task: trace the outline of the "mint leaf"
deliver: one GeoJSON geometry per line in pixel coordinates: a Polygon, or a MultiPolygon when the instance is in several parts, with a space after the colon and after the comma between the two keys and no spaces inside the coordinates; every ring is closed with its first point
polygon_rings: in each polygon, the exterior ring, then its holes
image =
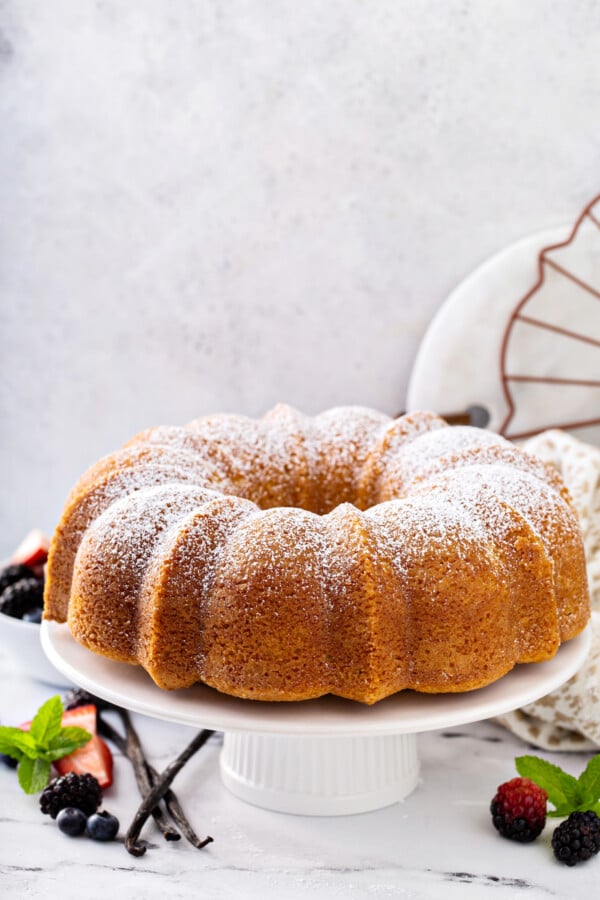
{"type": "Polygon", "coordinates": [[[49,742],[48,747],[53,748],[58,741],[65,741],[76,744],[79,747],[83,746],[91,740],[92,734],[83,728],[76,726],[66,726],[61,729],[59,734],[49,742]]]}
{"type": "Polygon", "coordinates": [[[578,782],[581,790],[590,804],[594,804],[600,797],[600,753],[591,759],[586,768],[579,777],[578,782]]]}
{"type": "Polygon", "coordinates": [[[91,733],[79,727],[73,726],[66,726],[60,730],[59,734],[50,741],[45,749],[41,753],[42,757],[50,761],[54,761],[69,755],[89,742],[92,737],[91,733]]]}
{"type": "Polygon", "coordinates": [[[566,804],[562,806],[557,806],[555,809],[547,811],[547,817],[566,817],[570,815],[570,813],[574,811],[571,805],[566,804]]]}
{"type": "Polygon", "coordinates": [[[47,785],[50,772],[50,762],[39,759],[30,759],[24,756],[19,764],[18,771],[18,777],[19,783],[22,788],[27,794],[31,794],[39,792],[47,785]]]}
{"type": "Polygon", "coordinates": [[[61,723],[63,712],[63,705],[60,696],[56,695],[48,700],[40,707],[31,724],[29,732],[38,744],[44,745],[59,733],[61,727],[61,723]]]}
{"type": "Polygon", "coordinates": [[[547,812],[550,817],[568,816],[572,812],[577,811],[600,810],[600,754],[590,760],[587,767],[578,779],[556,766],[541,758],[533,756],[525,756],[516,758],[515,762],[518,773],[523,777],[529,778],[547,791],[549,800],[556,808],[547,812]]]}
{"type": "Polygon", "coordinates": [[[53,749],[44,750],[40,751],[40,758],[52,762],[62,759],[72,753],[79,748],[80,744],[70,743],[65,743],[53,749]]]}
{"type": "Polygon", "coordinates": [[[0,726],[0,752],[11,756],[19,761],[18,777],[21,787],[28,793],[34,793],[43,789],[47,784],[50,772],[51,763],[69,755],[89,742],[93,736],[87,730],[74,726],[62,727],[63,706],[59,695],[56,695],[41,706],[33,720],[28,731],[18,728],[0,726]]]}
{"type": "Polygon", "coordinates": [[[570,811],[576,809],[581,799],[578,781],[575,777],[565,772],[559,767],[545,760],[535,756],[523,756],[515,758],[515,765],[520,776],[528,778],[547,791],[549,801],[558,809],[568,807],[570,811]]]}
{"type": "Polygon", "coordinates": [[[17,749],[12,747],[6,750],[1,749],[1,744],[0,747],[0,752],[5,756],[10,757],[15,760],[20,761],[23,757],[23,753],[17,749]]]}
{"type": "Polygon", "coordinates": [[[12,746],[30,759],[35,759],[38,754],[38,749],[36,744],[32,737],[28,733],[16,728],[11,736],[11,740],[12,746]]]}
{"type": "Polygon", "coordinates": [[[22,755],[22,751],[17,748],[13,739],[14,734],[22,735],[23,733],[20,729],[7,726],[0,726],[0,753],[20,759],[22,755]]]}

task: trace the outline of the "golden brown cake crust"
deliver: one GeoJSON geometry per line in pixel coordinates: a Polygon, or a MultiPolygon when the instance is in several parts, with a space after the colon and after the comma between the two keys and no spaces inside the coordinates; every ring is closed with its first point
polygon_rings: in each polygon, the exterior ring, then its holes
{"type": "Polygon", "coordinates": [[[425,692],[470,690],[491,683],[519,663],[550,659],[562,641],[579,634],[589,618],[589,601],[581,535],[567,490],[556,472],[493,433],[465,427],[451,428],[434,413],[418,412],[395,419],[362,407],[340,407],[311,418],[281,404],[258,420],[224,414],[204,417],[185,426],[149,428],[91,468],[71,491],[49,552],[44,618],[68,622],[74,637],[85,646],[112,659],[144,666],[159,686],[170,690],[203,682],[231,695],[263,700],[303,700],[329,693],[371,704],[406,687],[425,692]]]}

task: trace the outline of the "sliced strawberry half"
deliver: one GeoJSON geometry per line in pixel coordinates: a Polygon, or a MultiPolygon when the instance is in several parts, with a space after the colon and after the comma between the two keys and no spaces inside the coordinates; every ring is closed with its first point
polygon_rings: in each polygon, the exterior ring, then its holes
{"type": "Polygon", "coordinates": [[[95,776],[103,789],[110,787],[113,781],[113,759],[110,749],[99,736],[94,735],[88,743],[71,754],[52,763],[61,776],[71,771],[80,774],[89,773],[95,776]]]}
{"type": "Polygon", "coordinates": [[[62,726],[77,726],[89,731],[93,736],[89,742],[68,756],[54,762],[54,766],[61,775],[72,771],[78,774],[90,773],[96,777],[101,787],[106,788],[112,784],[113,778],[113,759],[111,751],[106,744],[96,733],[97,710],[95,705],[88,705],[64,712],[62,719],[62,726]]]}
{"type": "MultiPolygon", "coordinates": [[[[74,709],[64,712],[61,721],[62,727],[73,726],[83,728],[91,734],[96,736],[97,710],[96,706],[92,704],[85,705],[74,709]]],[[[31,720],[23,723],[18,727],[22,730],[28,731],[31,725],[31,720]]]]}
{"type": "Polygon", "coordinates": [[[97,707],[92,703],[87,705],[78,707],[64,712],[62,717],[61,724],[63,727],[72,726],[83,728],[92,734],[96,736],[97,728],[97,707]]]}
{"type": "Polygon", "coordinates": [[[35,570],[41,569],[47,560],[50,543],[49,539],[44,533],[37,529],[28,533],[12,556],[11,561],[13,564],[20,563],[24,564],[35,570]]]}

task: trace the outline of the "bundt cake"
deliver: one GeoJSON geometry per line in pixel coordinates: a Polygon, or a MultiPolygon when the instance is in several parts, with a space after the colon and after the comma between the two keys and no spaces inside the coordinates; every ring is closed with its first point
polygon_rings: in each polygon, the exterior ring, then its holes
{"type": "Polygon", "coordinates": [[[589,618],[589,602],[582,539],[568,493],[556,471],[492,433],[469,427],[450,427],[434,413],[418,412],[395,419],[359,406],[336,408],[310,419],[281,404],[258,420],[232,415],[205,416],[184,427],[152,427],[92,467],[72,490],[51,544],[46,581],[44,618],[67,623],[77,642],[111,659],[143,666],[162,689],[178,689],[202,682],[230,695],[261,700],[302,700],[330,693],[370,704],[405,688],[426,692],[461,692],[490,684],[519,663],[549,660],[562,642],[579,634],[589,618]]]}

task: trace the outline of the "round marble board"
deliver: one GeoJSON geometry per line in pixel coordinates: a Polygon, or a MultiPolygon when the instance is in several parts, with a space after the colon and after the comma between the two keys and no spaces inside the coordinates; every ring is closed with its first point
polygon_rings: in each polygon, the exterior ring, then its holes
{"type": "Polygon", "coordinates": [[[565,227],[531,235],[502,250],[478,268],[451,293],[431,323],[421,343],[411,375],[406,402],[407,410],[431,409],[442,413],[457,413],[478,405],[489,411],[489,428],[517,441],[549,428],[562,428],[591,443],[600,443],[600,216],[600,200],[582,213],[573,228],[565,227]]]}

